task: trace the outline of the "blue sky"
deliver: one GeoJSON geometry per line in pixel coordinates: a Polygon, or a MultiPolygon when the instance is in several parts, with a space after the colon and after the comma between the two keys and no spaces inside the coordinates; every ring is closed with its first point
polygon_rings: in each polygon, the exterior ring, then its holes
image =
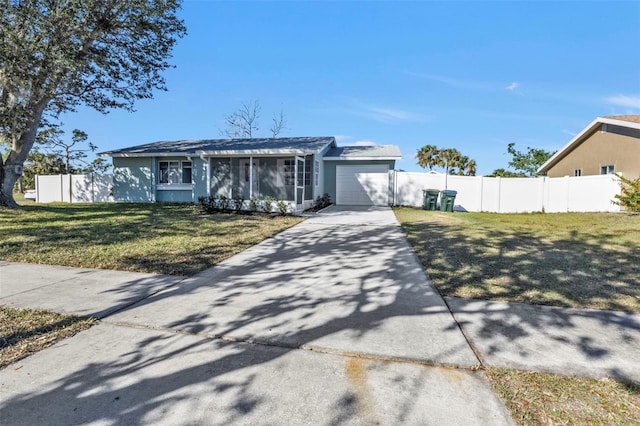
{"type": "Polygon", "coordinates": [[[162,140],[218,138],[226,116],[247,101],[258,100],[262,107],[259,135],[268,136],[271,117],[283,110],[289,126],[282,136],[335,136],[341,145],[372,143],[399,145],[404,156],[395,168],[420,171],[413,155],[425,144],[456,148],[477,161],[479,175],[507,165],[506,145],[512,141],[522,151],[528,146],[550,150],[558,150],[597,116],[640,113],[640,2],[245,2],[185,1],[181,14],[190,33],[177,44],[172,62],[177,67],[165,73],[169,92],[157,92],[154,99],[138,102],[135,114],[117,110],[105,116],[85,109],[63,117],[66,129],[83,129],[102,151],[162,140]]]}

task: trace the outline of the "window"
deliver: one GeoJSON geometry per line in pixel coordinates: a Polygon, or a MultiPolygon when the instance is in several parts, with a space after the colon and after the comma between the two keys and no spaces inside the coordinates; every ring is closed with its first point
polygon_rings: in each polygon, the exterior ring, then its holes
{"type": "Polygon", "coordinates": [[[285,159],[283,165],[284,163],[283,170],[284,184],[288,186],[293,186],[295,183],[295,159],[285,159]]]}
{"type": "Polygon", "coordinates": [[[164,184],[192,184],[192,165],[191,161],[159,161],[159,183],[164,184]]]}
{"type": "Polygon", "coordinates": [[[192,165],[191,161],[182,161],[182,183],[187,184],[191,184],[192,182],[192,165]]]}
{"type": "Polygon", "coordinates": [[[580,169],[575,169],[574,172],[574,176],[579,177],[577,176],[582,176],[582,170],[580,169]]]}
{"type": "Polygon", "coordinates": [[[314,163],[314,180],[315,186],[318,186],[319,184],[319,161],[315,160],[314,163]]]}
{"type": "Polygon", "coordinates": [[[613,174],[614,172],[614,165],[607,165],[601,167],[601,175],[613,174]]]}
{"type": "Polygon", "coordinates": [[[305,158],[305,168],[304,172],[305,174],[304,185],[306,186],[310,186],[311,184],[311,157],[309,156],[305,158]]]}

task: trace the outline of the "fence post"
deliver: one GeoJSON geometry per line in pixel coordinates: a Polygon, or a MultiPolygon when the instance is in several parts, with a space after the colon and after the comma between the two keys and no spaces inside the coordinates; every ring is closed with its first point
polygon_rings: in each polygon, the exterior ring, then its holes
{"type": "Polygon", "coordinates": [[[497,195],[498,199],[497,206],[497,213],[501,213],[501,177],[499,176],[496,177],[497,181],[497,195]]]}

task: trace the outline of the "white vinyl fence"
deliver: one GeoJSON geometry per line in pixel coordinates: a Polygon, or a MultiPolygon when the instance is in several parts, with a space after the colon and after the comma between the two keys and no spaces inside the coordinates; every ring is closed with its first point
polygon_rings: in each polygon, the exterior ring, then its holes
{"type": "Polygon", "coordinates": [[[442,190],[446,188],[457,191],[454,209],[460,211],[510,213],[535,212],[618,212],[621,208],[611,202],[620,191],[618,180],[614,175],[607,175],[553,178],[544,177],[536,178],[496,178],[468,176],[446,176],[442,174],[434,174],[415,172],[394,172],[394,205],[423,206],[423,189],[433,189],[442,190]]]}
{"type": "Polygon", "coordinates": [[[113,174],[91,174],[73,175],[69,174],[65,175],[36,175],[36,202],[42,203],[57,202],[85,203],[102,202],[113,202],[113,198],[111,194],[111,190],[113,183],[113,174]]]}

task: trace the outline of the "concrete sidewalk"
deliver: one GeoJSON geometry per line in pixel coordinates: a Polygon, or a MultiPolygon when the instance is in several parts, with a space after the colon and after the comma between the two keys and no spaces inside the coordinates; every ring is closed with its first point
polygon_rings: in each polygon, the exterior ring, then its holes
{"type": "Polygon", "coordinates": [[[118,310],[144,299],[162,289],[180,282],[185,277],[130,272],[19,263],[0,261],[0,305],[18,308],[35,308],[49,310],[54,312],[102,318],[118,310]]]}
{"type": "MultiPolygon", "coordinates": [[[[90,329],[0,371],[0,424],[48,423],[204,424],[514,424],[502,403],[496,398],[481,371],[474,371],[479,364],[443,300],[430,283],[403,236],[390,209],[341,209],[333,208],[203,272],[153,294],[133,305],[119,304],[121,310],[90,329]]],[[[48,297],[66,299],[73,295],[51,291],[48,297]]],[[[115,281],[113,294],[121,294],[121,286],[115,281]]],[[[102,307],[80,310],[103,312],[102,307]]]]}
{"type": "Polygon", "coordinates": [[[511,368],[595,378],[609,377],[619,380],[640,383],[640,314],[584,309],[573,309],[521,304],[458,299],[446,297],[447,302],[466,335],[486,366],[511,368]]]}

